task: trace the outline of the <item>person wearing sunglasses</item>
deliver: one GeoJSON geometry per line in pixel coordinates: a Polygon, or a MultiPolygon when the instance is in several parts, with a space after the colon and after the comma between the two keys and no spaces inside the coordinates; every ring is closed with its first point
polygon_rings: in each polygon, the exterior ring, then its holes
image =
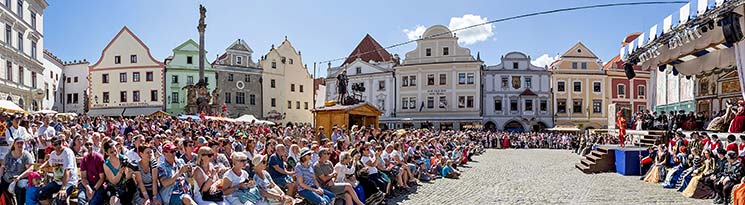
{"type": "Polygon", "coordinates": [[[80,171],[82,176],[80,186],[79,184],[78,204],[102,204],[103,202],[105,191],[103,188],[104,178],[104,173],[103,169],[104,163],[104,158],[102,154],[94,150],[94,144],[92,140],[88,140],[84,145],[87,151],[81,160],[80,166],[80,171]]]}
{"type": "Polygon", "coordinates": [[[217,169],[213,167],[210,162],[214,154],[211,148],[205,146],[198,149],[198,159],[196,162],[196,166],[192,174],[197,184],[197,188],[194,192],[194,198],[197,203],[201,205],[219,205],[226,204],[224,198],[222,190],[218,188],[221,186],[221,180],[217,169]]]}
{"type": "Polygon", "coordinates": [[[191,172],[191,166],[188,166],[183,160],[176,157],[176,147],[171,143],[167,143],[162,148],[164,159],[158,166],[158,180],[161,186],[158,192],[161,198],[160,199],[163,204],[169,205],[195,204],[195,202],[189,194],[185,174],[191,172]]]}
{"type": "Polygon", "coordinates": [[[290,204],[294,202],[291,196],[287,196],[281,188],[275,183],[270,174],[267,170],[268,168],[268,157],[265,155],[256,155],[251,161],[254,166],[253,170],[255,174],[253,179],[254,179],[256,185],[265,199],[265,201],[270,203],[279,202],[283,204],[290,204]]]}
{"type": "Polygon", "coordinates": [[[49,160],[40,166],[42,170],[47,167],[52,167],[54,175],[53,182],[48,183],[39,190],[38,199],[41,204],[51,204],[51,201],[55,193],[57,193],[57,202],[65,202],[67,198],[73,191],[73,186],[78,184],[78,178],[77,165],[75,159],[75,155],[71,149],[66,147],[62,146],[62,139],[58,138],[52,138],[53,151],[49,155],[49,160]]]}

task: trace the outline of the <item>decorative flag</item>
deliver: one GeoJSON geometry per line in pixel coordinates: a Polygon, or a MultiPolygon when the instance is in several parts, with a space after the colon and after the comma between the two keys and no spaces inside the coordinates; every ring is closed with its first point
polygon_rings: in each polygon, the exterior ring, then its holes
{"type": "Polygon", "coordinates": [[[717,6],[717,7],[722,5],[725,1],[726,0],[715,0],[715,6],[717,6]]]}
{"type": "Polygon", "coordinates": [[[699,16],[703,14],[708,8],[708,0],[698,0],[697,3],[697,16],[699,16]]]}
{"type": "Polygon", "coordinates": [[[641,33],[637,39],[638,43],[637,43],[639,47],[644,46],[645,44],[645,33],[642,33],[642,35],[641,33]]]}
{"type": "Polygon", "coordinates": [[[655,40],[657,35],[657,29],[658,25],[656,24],[650,28],[650,32],[649,41],[647,42],[651,42],[655,40]]]}
{"type": "Polygon", "coordinates": [[[635,50],[636,49],[634,43],[636,41],[633,41],[629,42],[628,46],[628,50],[629,54],[633,53],[635,50]]]}
{"type": "Polygon", "coordinates": [[[672,28],[672,15],[668,15],[663,21],[663,33],[665,33],[669,32],[672,28]]]}
{"type": "Polygon", "coordinates": [[[684,24],[689,20],[690,16],[690,2],[681,7],[679,10],[679,16],[680,24],[684,24]]]}
{"type": "Polygon", "coordinates": [[[624,47],[621,47],[619,54],[619,56],[622,58],[620,59],[625,59],[626,57],[626,46],[622,46],[624,47]]]}

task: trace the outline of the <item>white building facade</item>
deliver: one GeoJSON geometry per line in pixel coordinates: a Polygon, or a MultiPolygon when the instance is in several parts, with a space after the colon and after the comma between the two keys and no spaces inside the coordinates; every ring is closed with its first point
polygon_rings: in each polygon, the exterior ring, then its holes
{"type": "Polygon", "coordinates": [[[459,46],[457,37],[447,27],[440,25],[429,27],[423,34],[424,39],[418,40],[416,49],[407,53],[402,65],[394,67],[395,76],[394,93],[397,93],[393,117],[386,120],[381,120],[381,123],[393,124],[397,128],[428,128],[446,130],[459,130],[467,125],[481,124],[481,68],[484,62],[472,56],[470,50],[459,46]]]}
{"type": "Polygon", "coordinates": [[[262,100],[264,117],[271,121],[284,124],[290,123],[295,124],[301,123],[308,124],[312,123],[313,117],[311,111],[314,98],[313,78],[308,71],[307,66],[303,64],[301,53],[294,48],[286,38],[276,49],[273,44],[269,52],[258,62],[262,71],[262,100]]]}
{"type": "Polygon", "coordinates": [[[45,91],[42,80],[44,70],[42,53],[43,43],[43,13],[49,4],[44,0],[8,0],[0,2],[4,5],[0,7],[0,26],[4,27],[3,32],[0,32],[0,65],[0,99],[9,100],[14,102],[23,108],[30,111],[40,110],[42,102],[45,98],[45,91]]]}
{"type": "Polygon", "coordinates": [[[42,100],[41,106],[40,110],[53,110],[57,108],[61,105],[60,101],[57,97],[58,89],[60,85],[64,78],[60,78],[62,74],[64,67],[64,63],[50,52],[44,49],[43,53],[44,57],[42,61],[44,69],[43,74],[43,83],[41,88],[44,89],[44,96],[42,100]]]}
{"type": "Polygon", "coordinates": [[[483,72],[482,78],[484,86],[483,95],[484,95],[482,107],[484,128],[491,130],[526,131],[539,131],[549,127],[553,127],[550,90],[550,72],[545,68],[540,67],[530,64],[531,58],[522,52],[511,52],[501,57],[500,64],[486,67],[483,72]]]}

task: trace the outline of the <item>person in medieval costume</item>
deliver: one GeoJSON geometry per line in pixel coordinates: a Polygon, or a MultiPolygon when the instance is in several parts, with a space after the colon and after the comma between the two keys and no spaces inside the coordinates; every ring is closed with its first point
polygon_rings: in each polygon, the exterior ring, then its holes
{"type": "Polygon", "coordinates": [[[625,147],[625,142],[626,128],[627,124],[626,120],[622,115],[622,111],[618,111],[617,113],[617,117],[616,126],[618,127],[619,131],[618,138],[620,147],[623,148],[625,147]]]}
{"type": "Polygon", "coordinates": [[[741,100],[737,102],[737,110],[736,115],[732,121],[729,127],[729,132],[732,133],[742,133],[745,129],[745,101],[741,100]]]}
{"type": "Polygon", "coordinates": [[[348,87],[348,79],[346,70],[343,70],[341,74],[337,76],[337,83],[338,89],[337,87],[338,95],[338,100],[342,105],[344,101],[344,100],[348,94],[347,85],[348,87]]]}

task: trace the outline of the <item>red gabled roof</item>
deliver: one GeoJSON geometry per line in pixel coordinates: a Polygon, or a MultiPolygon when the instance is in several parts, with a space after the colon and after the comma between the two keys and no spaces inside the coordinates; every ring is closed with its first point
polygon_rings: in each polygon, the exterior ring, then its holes
{"type": "Polygon", "coordinates": [[[617,69],[618,67],[617,65],[620,60],[621,62],[620,55],[616,55],[616,56],[607,62],[603,65],[603,69],[608,70],[613,69],[617,69]]]}
{"type": "Polygon", "coordinates": [[[389,53],[372,37],[368,33],[360,42],[357,46],[352,52],[346,59],[343,65],[353,62],[358,58],[361,58],[363,61],[368,62],[371,60],[381,62],[394,60],[393,56],[389,53]]]}

